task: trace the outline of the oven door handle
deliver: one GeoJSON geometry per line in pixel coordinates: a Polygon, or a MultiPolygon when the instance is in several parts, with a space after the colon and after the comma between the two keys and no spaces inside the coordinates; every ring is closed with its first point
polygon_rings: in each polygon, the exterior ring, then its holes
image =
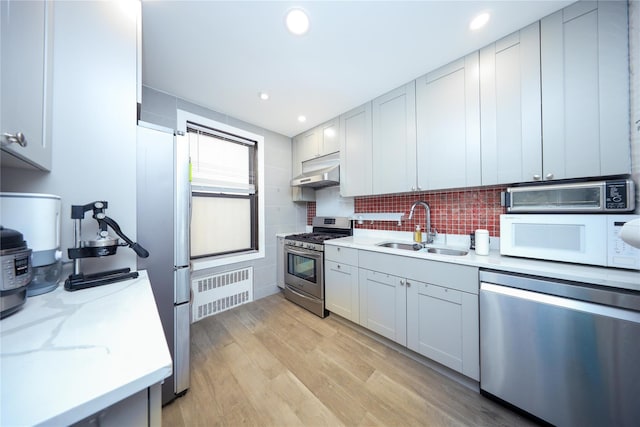
{"type": "Polygon", "coordinates": [[[291,254],[303,256],[316,259],[321,259],[322,255],[322,253],[321,252],[313,251],[301,251],[291,248],[287,247],[285,251],[288,253],[293,253],[291,254]]]}
{"type": "Polygon", "coordinates": [[[315,302],[317,302],[317,299],[304,295],[297,291],[289,285],[286,285],[287,290],[302,298],[315,302]]]}

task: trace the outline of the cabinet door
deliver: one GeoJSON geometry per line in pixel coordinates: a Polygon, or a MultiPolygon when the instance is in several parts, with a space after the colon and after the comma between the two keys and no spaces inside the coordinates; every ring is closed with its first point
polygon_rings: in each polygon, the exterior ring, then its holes
{"type": "Polygon", "coordinates": [[[340,116],[340,192],[343,197],[359,196],[372,194],[372,124],[371,103],[367,103],[340,116]]]}
{"type": "Polygon", "coordinates": [[[541,20],[542,113],[543,117],[543,179],[558,179],[630,173],[628,45],[627,2],[578,2],[541,20]]]}
{"type": "Polygon", "coordinates": [[[417,147],[418,185],[422,190],[426,190],[476,186],[481,184],[480,132],[479,76],[479,54],[475,52],[416,80],[417,147]]]}
{"type": "Polygon", "coordinates": [[[319,146],[321,155],[331,154],[340,150],[339,125],[339,117],[332,120],[321,125],[317,128],[317,133],[320,140],[319,146]]]}
{"type": "Polygon", "coordinates": [[[412,191],[416,190],[416,149],[415,82],[411,82],[372,101],[373,136],[372,147],[373,194],[382,194],[412,191]]]}
{"type": "Polygon", "coordinates": [[[52,84],[53,14],[54,2],[44,1],[2,1],[0,5],[1,56],[0,123],[0,137],[2,141],[2,165],[22,167],[34,167],[44,170],[51,170],[51,118],[52,84]],[[25,148],[15,143],[4,145],[9,140],[1,135],[6,133],[13,135],[19,132],[23,134],[27,142],[25,148]]]}
{"type": "Polygon", "coordinates": [[[442,287],[419,282],[411,282],[411,286],[407,287],[407,323],[408,347],[417,352],[457,371],[462,371],[462,292],[442,287]]]}
{"type": "Polygon", "coordinates": [[[325,261],[325,303],[328,310],[356,323],[359,323],[359,298],[358,271],[357,267],[332,261],[325,261]]]}
{"type": "Polygon", "coordinates": [[[360,309],[360,325],[402,345],[406,345],[406,327],[407,323],[406,314],[406,291],[403,278],[383,273],[367,270],[359,269],[360,309]]]}
{"type": "Polygon", "coordinates": [[[299,162],[301,162],[318,157],[319,153],[319,144],[320,140],[319,135],[316,128],[308,131],[296,138],[297,152],[297,158],[299,162]]]}
{"type": "Polygon", "coordinates": [[[481,137],[482,173],[482,185],[506,184],[540,179],[542,172],[542,136],[540,78],[540,36],[539,23],[537,22],[480,50],[481,137]]]}

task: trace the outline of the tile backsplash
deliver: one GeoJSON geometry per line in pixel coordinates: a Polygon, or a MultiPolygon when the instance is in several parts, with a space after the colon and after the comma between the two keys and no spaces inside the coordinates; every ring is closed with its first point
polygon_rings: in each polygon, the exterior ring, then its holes
{"type": "MultiPolygon", "coordinates": [[[[355,197],[354,210],[355,214],[362,213],[401,212],[408,216],[411,205],[416,201],[423,200],[429,204],[431,212],[431,226],[440,233],[453,234],[468,234],[478,229],[488,229],[491,236],[499,237],[499,216],[506,211],[500,204],[500,193],[506,190],[506,186],[495,186],[491,187],[481,187],[458,190],[426,192],[359,197],[355,197]]],[[[401,231],[412,232],[418,223],[424,229],[426,221],[425,209],[421,205],[415,208],[413,220],[403,219],[401,225],[394,221],[365,221],[361,224],[355,223],[354,227],[359,229],[401,231]]],[[[309,202],[307,209],[308,225],[315,214],[316,202],[309,202]]]]}

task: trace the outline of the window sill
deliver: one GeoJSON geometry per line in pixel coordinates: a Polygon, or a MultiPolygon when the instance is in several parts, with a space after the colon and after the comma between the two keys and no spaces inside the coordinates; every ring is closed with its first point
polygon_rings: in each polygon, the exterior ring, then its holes
{"type": "Polygon", "coordinates": [[[198,271],[221,266],[229,265],[241,262],[250,261],[262,258],[265,256],[263,251],[256,251],[247,253],[205,258],[194,260],[191,261],[192,271],[198,271]]]}

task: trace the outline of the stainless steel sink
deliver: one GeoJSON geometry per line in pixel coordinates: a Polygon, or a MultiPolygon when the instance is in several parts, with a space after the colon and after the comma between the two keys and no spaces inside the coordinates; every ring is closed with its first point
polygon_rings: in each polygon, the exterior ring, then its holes
{"type": "Polygon", "coordinates": [[[430,253],[447,255],[458,256],[463,256],[468,254],[468,251],[459,249],[441,248],[431,247],[426,249],[426,252],[430,253]]]}
{"type": "Polygon", "coordinates": [[[414,244],[395,242],[385,242],[387,243],[383,243],[377,244],[377,246],[389,248],[408,250],[415,251],[422,249],[422,246],[418,244],[414,244]]]}

